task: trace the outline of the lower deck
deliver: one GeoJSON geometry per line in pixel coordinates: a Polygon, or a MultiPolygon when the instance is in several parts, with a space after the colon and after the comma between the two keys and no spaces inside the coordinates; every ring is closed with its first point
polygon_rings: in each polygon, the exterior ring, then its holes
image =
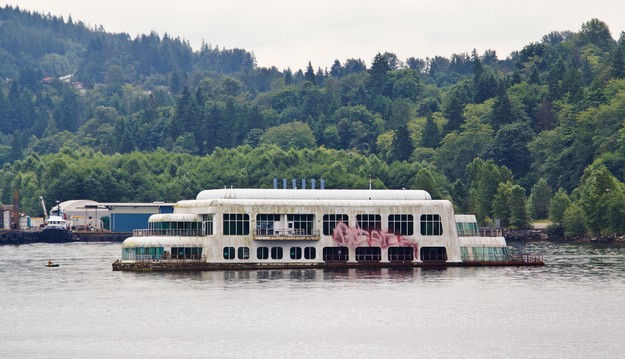
{"type": "Polygon", "coordinates": [[[289,269],[333,269],[342,268],[346,269],[353,268],[434,268],[457,267],[475,267],[528,266],[543,266],[544,262],[541,256],[525,255],[512,255],[505,259],[494,261],[475,261],[449,262],[441,260],[435,260],[418,262],[410,261],[378,262],[369,261],[363,262],[341,262],[335,261],[304,263],[293,262],[241,263],[209,263],[199,260],[168,260],[164,261],[150,260],[129,262],[117,261],[112,264],[114,271],[134,271],[138,272],[147,271],[166,272],[170,271],[175,272],[206,271],[237,270],[289,269]]]}

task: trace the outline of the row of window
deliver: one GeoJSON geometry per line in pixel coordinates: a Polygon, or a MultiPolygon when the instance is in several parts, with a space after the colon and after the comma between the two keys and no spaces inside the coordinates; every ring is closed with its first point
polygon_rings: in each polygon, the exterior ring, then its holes
{"type": "MultiPolygon", "coordinates": [[[[202,247],[172,247],[170,253],[166,252],[163,247],[137,247],[133,248],[124,248],[122,252],[122,259],[129,260],[153,260],[170,259],[199,260],[202,255],[202,247]]],[[[378,262],[382,260],[381,247],[356,247],[355,252],[355,259],[359,262],[378,262]]],[[[498,260],[507,254],[507,248],[477,248],[473,247],[473,260],[498,260]]],[[[349,258],[349,249],[345,247],[324,247],[322,255],[325,262],[347,262],[349,258]]],[[[389,247],[387,253],[389,262],[414,261],[414,249],[410,247],[389,247]]],[[[420,250],[421,260],[426,261],[447,261],[446,247],[422,247],[420,250]]],[[[293,260],[305,259],[310,260],[317,259],[316,247],[289,247],[289,258],[293,260]]],[[[256,258],[260,260],[278,260],[283,259],[284,255],[282,247],[257,247],[256,258]]],[[[243,260],[250,259],[250,247],[223,247],[223,259],[230,260],[237,258],[243,260]]],[[[469,254],[466,247],[461,248],[463,260],[467,260],[469,254]]]]}
{"type": "MultiPolygon", "coordinates": [[[[382,252],[380,247],[357,247],[355,250],[355,259],[359,262],[379,262],[382,258],[382,252]]],[[[349,259],[349,249],[346,247],[323,247],[323,260],[326,262],[347,262],[349,259]]],[[[387,251],[389,261],[393,262],[414,261],[414,249],[411,247],[389,247],[387,251]]],[[[447,261],[446,247],[422,247],[420,252],[422,261],[447,261]]],[[[256,259],[261,260],[265,260],[269,259],[278,260],[283,259],[284,255],[282,247],[257,247],[256,259]]],[[[293,260],[306,259],[316,259],[316,247],[290,247],[289,254],[289,258],[293,260]]],[[[240,259],[250,259],[250,253],[249,247],[224,247],[223,252],[223,258],[227,260],[240,259]]]]}
{"type": "Polygon", "coordinates": [[[190,260],[197,260],[201,259],[202,253],[202,247],[172,247],[170,252],[164,251],[164,247],[136,247],[132,248],[124,248],[122,251],[122,259],[129,260],[158,260],[167,259],[190,260]]]}
{"type": "Polygon", "coordinates": [[[507,247],[484,247],[460,247],[461,253],[461,257],[463,261],[503,261],[508,260],[509,256],[509,252],[507,247]]]}
{"type": "MultiPolygon", "coordinates": [[[[256,214],[256,233],[260,235],[278,235],[282,234],[297,235],[312,235],[314,231],[314,214],[256,214]]],[[[204,214],[201,222],[149,222],[149,229],[156,234],[167,235],[213,235],[213,214],[204,214]]],[[[223,235],[250,235],[250,215],[243,213],[224,213],[223,218],[223,235]]],[[[391,214],[387,216],[388,231],[397,235],[413,235],[415,226],[413,214],[391,214]]],[[[443,235],[441,216],[437,214],[422,214],[419,221],[421,235],[443,235]]],[[[382,230],[382,217],[378,214],[356,214],[356,224],[358,228],[370,232],[382,230]]],[[[322,226],[324,235],[332,235],[335,229],[340,223],[349,224],[349,218],[348,214],[323,214],[322,226]]]]}
{"type": "MultiPolygon", "coordinates": [[[[256,253],[256,258],[260,260],[266,260],[270,258],[276,260],[283,259],[284,255],[282,247],[258,247],[256,253]]],[[[249,247],[238,247],[235,251],[235,247],[224,247],[223,252],[223,258],[229,260],[237,258],[240,259],[250,259],[250,252],[249,247]]],[[[306,247],[302,249],[301,247],[291,247],[289,255],[291,259],[296,260],[304,258],[305,259],[316,259],[316,247],[306,247]]]]}
{"type": "MultiPolygon", "coordinates": [[[[257,233],[263,235],[279,234],[281,230],[291,234],[312,235],[314,227],[314,214],[291,214],[287,215],[273,214],[258,214],[256,220],[257,233]]],[[[233,214],[225,213],[223,217],[223,235],[250,235],[250,220],[248,214],[233,214]]],[[[410,214],[392,214],[387,217],[388,231],[398,235],[414,235],[414,216],[410,214]]],[[[441,216],[437,214],[422,214],[420,218],[420,235],[443,235],[441,216]]],[[[359,228],[369,232],[382,230],[382,217],[378,214],[357,214],[356,219],[356,224],[359,228]]],[[[349,218],[348,214],[325,214],[323,218],[323,235],[331,235],[339,223],[349,224],[349,218]]]]}

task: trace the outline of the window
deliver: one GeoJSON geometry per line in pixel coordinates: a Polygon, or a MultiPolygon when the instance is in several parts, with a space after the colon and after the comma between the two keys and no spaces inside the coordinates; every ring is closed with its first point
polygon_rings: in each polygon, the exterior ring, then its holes
{"type": "Polygon", "coordinates": [[[249,214],[233,214],[223,213],[223,231],[224,235],[249,235],[249,214]]]}
{"type": "Polygon", "coordinates": [[[199,234],[200,222],[167,221],[167,222],[148,222],[148,228],[153,235],[160,235],[183,236],[196,236],[199,234]]]}
{"type": "Polygon", "coordinates": [[[379,262],[381,258],[381,247],[356,247],[356,261],[361,262],[379,262]]]}
{"type": "Polygon", "coordinates": [[[304,250],[304,258],[307,259],[316,259],[316,248],[314,247],[305,247],[304,250]]]}
{"type": "Polygon", "coordinates": [[[457,225],[458,235],[461,236],[478,236],[478,230],[477,223],[471,222],[458,222],[457,225]]]}
{"type": "Polygon", "coordinates": [[[442,224],[440,217],[440,215],[436,214],[424,214],[420,216],[421,224],[420,222],[421,230],[421,235],[443,235],[442,224]]]}
{"type": "Polygon", "coordinates": [[[290,258],[293,259],[301,259],[302,257],[302,248],[300,247],[291,247],[290,250],[290,258]]]}
{"type": "Polygon", "coordinates": [[[235,248],[233,247],[224,247],[223,251],[223,255],[224,259],[235,259],[235,248]]]}
{"type": "Polygon", "coordinates": [[[292,234],[299,235],[312,235],[313,231],[314,215],[310,214],[288,214],[287,217],[287,221],[289,225],[289,231],[292,230],[292,234]],[[292,228],[290,227],[292,223],[292,228]]]}
{"type": "Polygon", "coordinates": [[[327,214],[323,216],[323,235],[332,235],[337,224],[340,223],[348,224],[348,215],[344,214],[327,214]]]}
{"type": "Polygon", "coordinates": [[[238,250],[238,259],[249,259],[250,254],[249,253],[249,247],[239,247],[238,250]]]}
{"type": "Polygon", "coordinates": [[[414,249],[411,247],[388,247],[388,259],[390,262],[405,261],[414,261],[414,249]]]}
{"type": "Polygon", "coordinates": [[[388,225],[389,231],[397,235],[413,235],[414,231],[414,220],[413,215],[409,214],[392,214],[388,216],[388,225]]]}
{"type": "Polygon", "coordinates": [[[420,251],[421,261],[447,261],[446,248],[444,247],[422,247],[420,251]]]}
{"type": "Polygon", "coordinates": [[[211,214],[203,214],[202,217],[202,231],[203,235],[213,235],[213,215],[211,214]]]}
{"type": "Polygon", "coordinates": [[[274,259],[282,259],[283,257],[283,249],[280,247],[272,247],[271,250],[271,258],[274,259]]]}
{"type": "Polygon", "coordinates": [[[323,260],[327,262],[347,262],[349,258],[349,252],[347,247],[323,247],[323,260]]]}
{"type": "Polygon", "coordinates": [[[361,229],[369,232],[376,231],[381,231],[381,216],[377,214],[358,214],[357,217],[357,226],[361,229]]]}
{"type": "Polygon", "coordinates": [[[197,260],[201,258],[202,252],[202,247],[171,247],[171,259],[188,259],[197,260]]]}
{"type": "Polygon", "coordinates": [[[265,260],[269,258],[269,251],[268,247],[258,247],[257,250],[257,259],[261,260],[265,260]]]}
{"type": "Polygon", "coordinates": [[[275,223],[280,221],[280,214],[257,214],[256,219],[256,225],[257,235],[274,235],[274,227],[275,223]]]}

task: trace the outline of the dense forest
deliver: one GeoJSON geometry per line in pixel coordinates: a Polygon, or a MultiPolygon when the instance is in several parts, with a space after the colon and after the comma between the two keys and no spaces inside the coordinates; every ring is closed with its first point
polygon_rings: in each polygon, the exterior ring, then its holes
{"type": "Polygon", "coordinates": [[[606,24],[597,18],[582,24],[580,31],[553,32],[500,60],[494,50],[401,60],[392,52],[378,52],[368,61],[352,58],[315,68],[310,62],[300,70],[258,67],[253,52],[204,44],[196,51],[185,40],[155,33],[135,37],[107,32],[101,27],[90,28],[81,22],[5,6],[0,13],[0,201],[10,204],[14,189],[20,191],[22,212],[40,216],[39,196],[49,201],[85,198],[100,201],[175,201],[194,197],[202,189],[224,187],[272,187],[274,178],[324,178],[327,188],[367,188],[371,180],[373,188],[418,188],[428,190],[434,197],[453,200],[457,211],[475,213],[483,225],[497,224],[519,228],[528,226],[532,220],[551,219],[553,232],[567,236],[625,235],[625,32],[615,40],[606,24]]]}

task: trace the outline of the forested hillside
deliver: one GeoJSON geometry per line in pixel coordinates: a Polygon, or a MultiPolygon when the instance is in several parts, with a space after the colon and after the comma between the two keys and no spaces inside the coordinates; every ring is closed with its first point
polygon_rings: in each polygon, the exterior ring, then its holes
{"type": "Polygon", "coordinates": [[[625,234],[625,33],[614,38],[606,24],[595,18],[581,25],[579,31],[552,32],[501,60],[493,50],[400,60],[394,53],[380,51],[369,59],[338,59],[332,64],[309,64],[300,70],[257,67],[253,52],[205,45],[195,52],[184,39],[153,33],[136,37],[109,33],[102,28],[90,28],[75,20],[35,13],[8,6],[0,9],[0,178],[1,202],[10,203],[14,188],[21,192],[23,212],[40,215],[37,199],[42,196],[49,201],[85,198],[101,201],[173,201],[192,197],[202,189],[229,186],[271,187],[274,178],[325,178],[327,188],[366,188],[370,177],[375,188],[423,188],[437,198],[451,198],[459,211],[476,213],[484,225],[497,218],[503,226],[524,227],[533,219],[550,218],[566,236],[625,234]]]}

